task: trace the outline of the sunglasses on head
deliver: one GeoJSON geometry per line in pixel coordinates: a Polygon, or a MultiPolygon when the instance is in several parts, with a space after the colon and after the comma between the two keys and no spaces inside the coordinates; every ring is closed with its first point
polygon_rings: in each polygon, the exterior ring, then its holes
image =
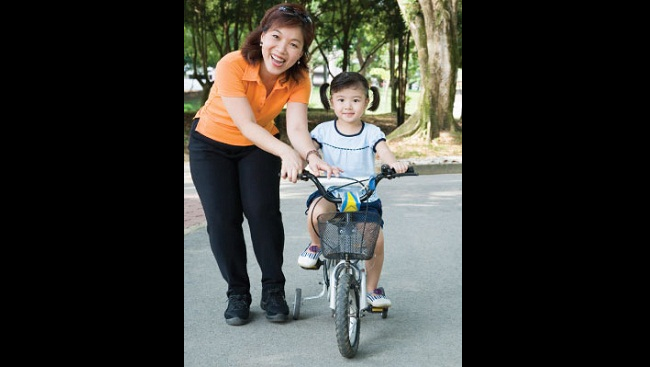
{"type": "Polygon", "coordinates": [[[309,24],[313,22],[312,21],[310,17],[304,13],[296,11],[294,8],[286,6],[282,6],[278,8],[279,11],[287,14],[294,15],[300,17],[305,24],[309,24]]]}

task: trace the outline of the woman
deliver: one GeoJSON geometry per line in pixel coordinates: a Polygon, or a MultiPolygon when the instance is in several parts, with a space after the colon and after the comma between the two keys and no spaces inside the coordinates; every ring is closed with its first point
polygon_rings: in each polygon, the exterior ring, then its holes
{"type": "Polygon", "coordinates": [[[249,224],[254,252],[262,273],[262,292],[260,305],[269,321],[286,322],[289,312],[284,293],[285,278],[282,270],[284,243],[284,229],[280,210],[279,177],[295,183],[306,162],[313,172],[325,171],[328,177],[339,174],[340,170],[325,163],[315,152],[307,126],[307,110],[311,89],[307,63],[310,58],[308,49],[314,38],[314,24],[302,5],[285,3],[277,5],[267,10],[258,27],[249,34],[241,50],[228,53],[217,63],[214,73],[214,82],[207,101],[197,113],[193,122],[189,142],[190,167],[192,178],[205,213],[211,249],[223,277],[228,284],[228,305],[224,315],[228,325],[242,325],[248,322],[251,299],[246,250],[242,225],[244,214],[249,224]],[[281,141],[274,120],[286,104],[286,130],[292,147],[281,141]]]}

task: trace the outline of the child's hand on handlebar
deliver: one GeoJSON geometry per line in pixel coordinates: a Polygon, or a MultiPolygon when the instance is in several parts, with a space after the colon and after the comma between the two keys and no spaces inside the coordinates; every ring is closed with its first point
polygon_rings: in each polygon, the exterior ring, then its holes
{"type": "Polygon", "coordinates": [[[336,177],[339,177],[340,173],[345,172],[341,168],[329,165],[317,155],[314,155],[310,160],[309,167],[311,172],[318,176],[321,172],[325,172],[328,179],[333,175],[336,177]]]}
{"type": "Polygon", "coordinates": [[[409,164],[406,162],[397,161],[388,165],[396,171],[396,173],[404,173],[408,170],[409,164]]]}

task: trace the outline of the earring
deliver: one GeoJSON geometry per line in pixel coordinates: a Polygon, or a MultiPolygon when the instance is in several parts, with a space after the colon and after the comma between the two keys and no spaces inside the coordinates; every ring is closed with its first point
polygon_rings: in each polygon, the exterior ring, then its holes
{"type": "Polygon", "coordinates": [[[260,46],[263,46],[263,42],[260,41],[260,46]]]}
{"type": "Polygon", "coordinates": [[[300,61],[299,59],[297,63],[299,66],[301,62],[300,61]]]}

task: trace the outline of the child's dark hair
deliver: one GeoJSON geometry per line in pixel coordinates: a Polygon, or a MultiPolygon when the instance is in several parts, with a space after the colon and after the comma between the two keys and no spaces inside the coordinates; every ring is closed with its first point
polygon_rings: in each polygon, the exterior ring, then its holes
{"type": "MultiPolygon", "coordinates": [[[[370,111],[374,111],[379,107],[380,97],[379,89],[375,86],[370,87],[366,78],[358,72],[343,72],[334,77],[331,83],[331,94],[338,92],[340,90],[358,85],[364,88],[366,92],[366,97],[370,98],[368,90],[372,91],[373,96],[372,101],[368,109],[370,111]]],[[[326,111],[330,109],[329,98],[327,94],[327,90],[330,84],[326,83],[320,86],[320,93],[321,101],[326,111]]]]}

